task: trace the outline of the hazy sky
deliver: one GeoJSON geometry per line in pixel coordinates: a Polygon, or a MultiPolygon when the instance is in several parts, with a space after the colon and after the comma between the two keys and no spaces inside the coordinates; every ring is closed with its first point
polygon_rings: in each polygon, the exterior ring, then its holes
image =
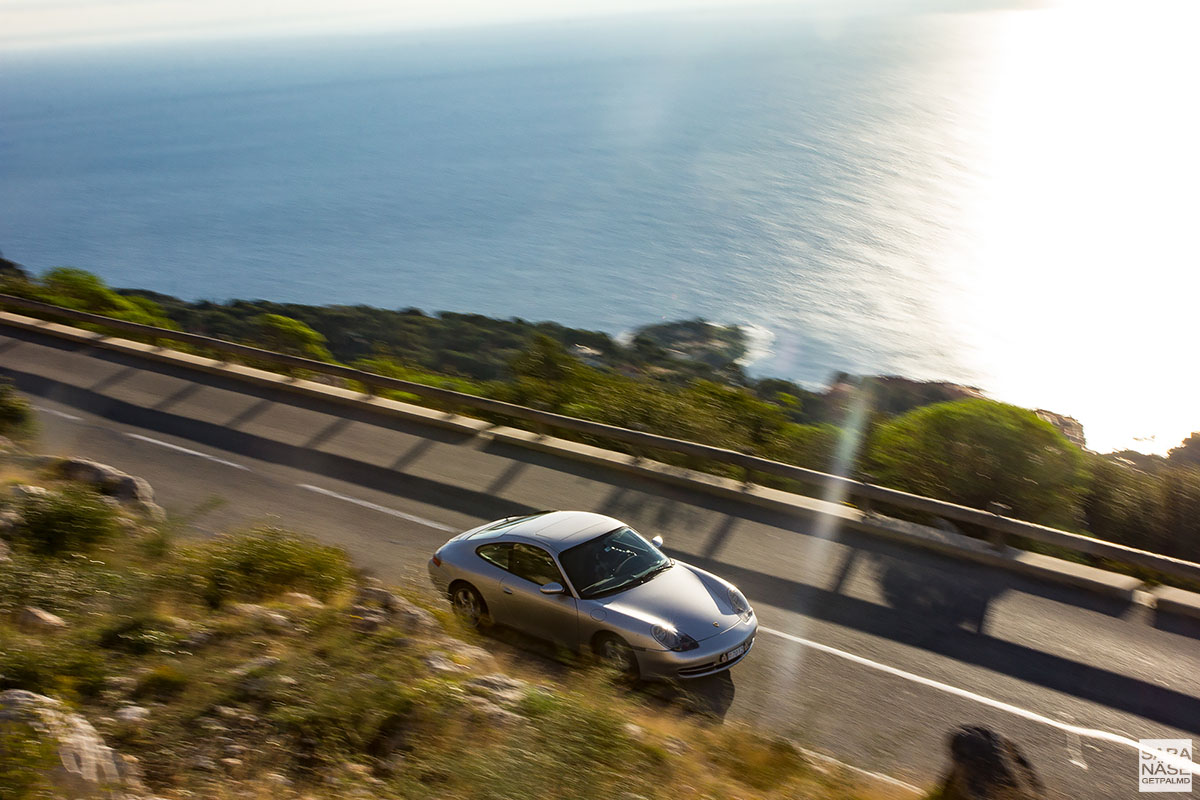
{"type": "MultiPolygon", "coordinates": [[[[497,0],[246,0],[0,0],[0,46],[32,47],[63,44],[250,35],[281,35],[470,25],[744,5],[734,0],[497,0]]],[[[755,5],[811,5],[825,0],[756,0],[755,5]]]]}
{"type": "MultiPolygon", "coordinates": [[[[791,9],[837,18],[856,14],[905,11],[955,11],[1036,6],[1073,0],[109,0],[0,0],[0,48],[33,48],[142,41],[219,38],[234,36],[277,36],[431,28],[682,11],[717,10],[791,9]]],[[[1086,0],[1102,4],[1112,0],[1086,0]]]]}

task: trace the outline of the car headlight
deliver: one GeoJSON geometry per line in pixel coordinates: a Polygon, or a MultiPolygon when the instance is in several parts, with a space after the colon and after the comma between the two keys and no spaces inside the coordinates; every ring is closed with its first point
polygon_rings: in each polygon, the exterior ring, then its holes
{"type": "Polygon", "coordinates": [[[698,647],[698,642],[687,634],[682,634],[672,629],[659,625],[655,625],[652,630],[652,634],[657,641],[669,650],[678,651],[685,651],[694,649],[698,647]]]}
{"type": "Polygon", "coordinates": [[[740,616],[744,617],[748,617],[752,612],[750,605],[745,597],[736,587],[730,586],[728,589],[729,602],[734,612],[740,616]]]}

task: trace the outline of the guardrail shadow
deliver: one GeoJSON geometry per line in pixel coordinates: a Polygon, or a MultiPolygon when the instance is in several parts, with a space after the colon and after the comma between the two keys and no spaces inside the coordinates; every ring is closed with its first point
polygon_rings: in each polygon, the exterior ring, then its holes
{"type": "Polygon", "coordinates": [[[1200,639],[1200,619],[1192,618],[1169,612],[1160,611],[1155,612],[1153,624],[1155,628],[1179,635],[1186,636],[1196,639],[1200,639]]]}
{"type": "Polygon", "coordinates": [[[281,442],[221,425],[152,409],[38,376],[0,368],[0,374],[8,375],[22,392],[63,402],[111,420],[210,445],[228,452],[325,476],[455,511],[470,509],[471,514],[487,519],[534,512],[542,509],[515,501],[496,497],[480,491],[444,483],[336,454],[281,442]]]}
{"type": "Polygon", "coordinates": [[[985,632],[985,624],[991,600],[1008,589],[997,582],[989,583],[977,581],[948,580],[940,570],[923,566],[887,554],[874,554],[878,583],[885,600],[892,609],[912,622],[913,626],[919,626],[934,634],[960,628],[981,634],[985,632]]]}
{"type": "Polygon", "coordinates": [[[30,331],[6,328],[2,334],[10,342],[26,342],[65,352],[81,353],[91,360],[111,364],[115,371],[88,388],[65,383],[0,365],[0,373],[10,375],[20,388],[23,380],[30,388],[22,389],[53,400],[49,390],[51,384],[58,387],[59,397],[70,398],[70,403],[87,402],[77,407],[105,416],[107,406],[124,402],[104,393],[104,389],[118,385],[137,372],[150,373],[178,379],[188,384],[164,397],[151,408],[135,407],[143,409],[151,420],[151,412],[171,413],[170,409],[185,400],[194,400],[196,393],[207,388],[225,391],[261,401],[233,414],[223,427],[241,427],[267,409],[273,402],[320,413],[334,414],[341,420],[364,423],[444,443],[461,443],[474,437],[469,433],[385,415],[349,404],[310,397],[302,394],[232,379],[214,373],[176,367],[166,363],[131,356],[82,343],[59,340],[30,331]]]}

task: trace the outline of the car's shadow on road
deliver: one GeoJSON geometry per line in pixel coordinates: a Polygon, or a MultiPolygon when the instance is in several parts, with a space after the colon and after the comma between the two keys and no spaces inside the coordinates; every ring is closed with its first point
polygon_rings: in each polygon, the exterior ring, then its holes
{"type": "Polygon", "coordinates": [[[603,666],[586,652],[577,652],[505,626],[493,624],[480,629],[482,645],[501,661],[520,664],[541,674],[549,685],[563,685],[573,677],[584,677],[583,673],[590,671],[589,680],[599,680],[655,706],[672,709],[682,713],[699,715],[712,720],[723,721],[734,700],[735,686],[730,670],[714,675],[682,681],[656,681],[630,680],[603,666]]]}

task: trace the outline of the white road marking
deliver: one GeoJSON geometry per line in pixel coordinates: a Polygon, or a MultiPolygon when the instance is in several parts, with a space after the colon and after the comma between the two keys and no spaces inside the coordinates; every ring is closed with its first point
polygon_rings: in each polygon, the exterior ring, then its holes
{"type": "Polygon", "coordinates": [[[212,455],[134,433],[126,432],[123,435],[137,440],[156,445],[169,449],[198,457],[244,471],[250,471],[249,467],[217,457],[212,455]]]}
{"type": "Polygon", "coordinates": [[[33,406],[34,410],[74,421],[83,421],[82,417],[53,409],[37,406],[33,406]]]}
{"type": "MultiPolygon", "coordinates": [[[[1138,741],[1111,732],[1064,723],[1036,712],[909,672],[807,639],[761,626],[758,630],[845,660],[990,707],[1079,736],[1126,746],[1138,752],[1144,752],[1138,741]]],[[[1200,764],[1193,764],[1186,760],[1146,751],[1158,758],[1179,767],[1187,767],[1196,772],[1200,772],[1200,764]]]]}
{"type": "Polygon", "coordinates": [[[449,526],[368,501],[340,494],[324,488],[307,484],[296,484],[301,488],[330,497],[351,503],[376,511],[439,530],[449,532],[458,532],[457,528],[449,526]]]}
{"type": "Polygon", "coordinates": [[[839,767],[869,778],[909,791],[914,794],[924,796],[927,792],[918,787],[882,773],[875,772],[851,765],[822,753],[798,746],[797,749],[806,757],[839,767]]]}

